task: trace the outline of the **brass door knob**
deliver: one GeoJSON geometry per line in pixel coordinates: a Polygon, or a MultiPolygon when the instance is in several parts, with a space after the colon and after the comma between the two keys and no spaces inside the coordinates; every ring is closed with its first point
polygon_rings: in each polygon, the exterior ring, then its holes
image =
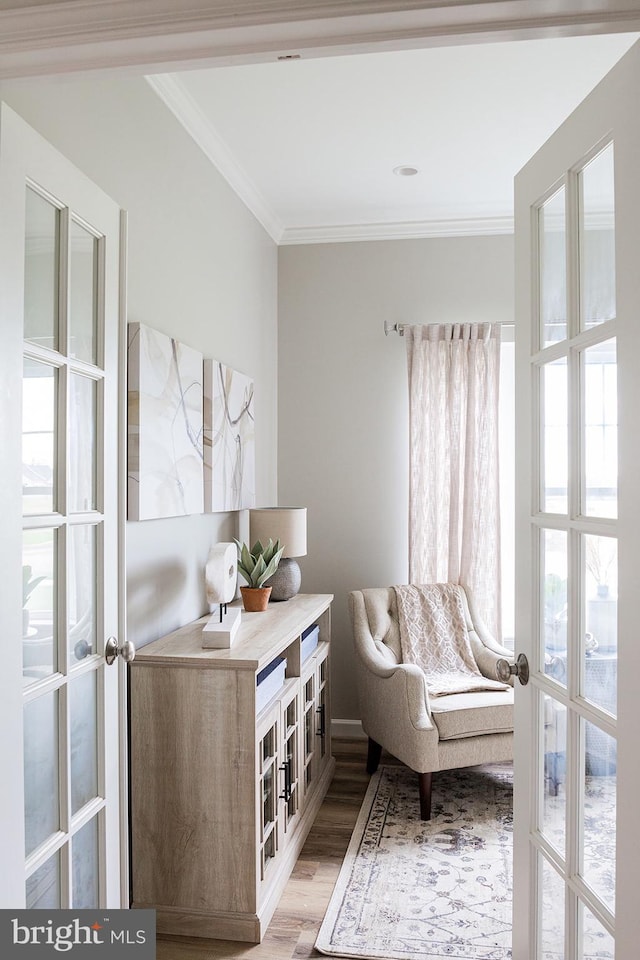
{"type": "Polygon", "coordinates": [[[499,659],[496,664],[496,674],[498,679],[503,682],[507,683],[512,676],[516,676],[522,685],[526,685],[529,681],[529,666],[527,657],[521,652],[514,663],[510,663],[505,659],[499,659]]]}

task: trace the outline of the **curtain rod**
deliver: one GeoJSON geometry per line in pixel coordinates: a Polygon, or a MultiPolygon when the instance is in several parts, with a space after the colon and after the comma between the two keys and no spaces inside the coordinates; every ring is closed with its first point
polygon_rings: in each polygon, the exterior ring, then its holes
{"type": "Polygon", "coordinates": [[[385,320],[384,323],[384,332],[386,337],[391,333],[398,333],[399,337],[404,335],[404,324],[392,323],[391,321],[385,320]]]}
{"type": "MultiPolygon", "coordinates": [[[[404,336],[404,331],[406,324],[399,323],[397,322],[393,323],[385,319],[384,324],[384,332],[386,337],[391,333],[396,333],[400,336],[404,336]]],[[[505,321],[503,322],[499,322],[502,327],[506,329],[515,327],[514,321],[505,321]]]]}

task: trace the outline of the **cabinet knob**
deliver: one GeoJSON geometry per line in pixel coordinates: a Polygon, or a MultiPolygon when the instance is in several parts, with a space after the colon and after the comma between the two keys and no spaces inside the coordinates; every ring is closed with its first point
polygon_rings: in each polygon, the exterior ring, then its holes
{"type": "Polygon", "coordinates": [[[279,768],[284,774],[285,779],[284,792],[279,796],[287,802],[290,800],[292,793],[291,761],[289,757],[279,768]]]}
{"type": "Polygon", "coordinates": [[[325,725],[325,706],[326,705],[322,704],[317,707],[316,711],[319,716],[319,727],[317,731],[316,730],[316,735],[324,738],[326,734],[325,725]]]}

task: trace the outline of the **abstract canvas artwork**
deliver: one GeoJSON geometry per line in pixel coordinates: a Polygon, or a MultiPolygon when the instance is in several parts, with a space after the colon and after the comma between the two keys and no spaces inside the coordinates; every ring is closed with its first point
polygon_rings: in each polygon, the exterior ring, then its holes
{"type": "Polygon", "coordinates": [[[203,354],[141,323],[129,323],[128,337],[128,519],[139,520],[203,513],[203,354]]]}
{"type": "Polygon", "coordinates": [[[253,380],[218,361],[206,359],[204,363],[204,470],[205,510],[211,512],[243,509],[255,506],[255,458],[254,397],[253,380]]]}

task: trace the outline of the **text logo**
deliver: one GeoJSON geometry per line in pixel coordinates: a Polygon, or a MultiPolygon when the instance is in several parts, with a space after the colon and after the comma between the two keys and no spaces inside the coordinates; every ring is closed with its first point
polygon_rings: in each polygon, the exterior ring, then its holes
{"type": "Polygon", "coordinates": [[[129,956],[134,960],[155,960],[155,910],[50,910],[0,910],[0,956],[28,960],[70,954],[74,960],[99,959],[98,954],[104,958],[129,956]]]}

